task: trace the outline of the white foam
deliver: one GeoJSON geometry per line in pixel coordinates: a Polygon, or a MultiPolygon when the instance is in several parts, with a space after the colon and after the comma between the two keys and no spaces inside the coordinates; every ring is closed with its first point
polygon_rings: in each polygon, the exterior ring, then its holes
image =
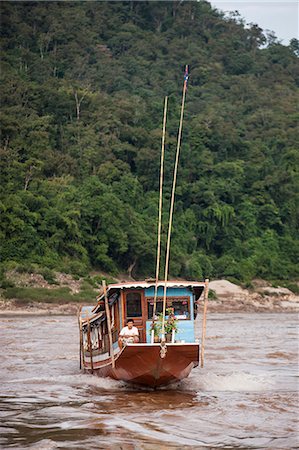
{"type": "MultiPolygon", "coordinates": [[[[275,384],[275,380],[271,374],[254,374],[246,372],[235,372],[225,373],[205,372],[194,370],[188,378],[178,383],[159,388],[159,390],[175,390],[198,391],[224,391],[239,392],[266,391],[272,389],[275,384]]],[[[127,383],[123,381],[119,381],[109,378],[105,378],[87,374],[76,374],[74,375],[62,375],[54,377],[36,377],[14,380],[10,380],[9,383],[21,382],[25,384],[42,384],[46,383],[73,386],[87,387],[91,386],[105,391],[109,390],[113,391],[118,390],[150,390],[145,386],[138,386],[127,383]]]]}
{"type": "Polygon", "coordinates": [[[270,374],[253,374],[245,372],[230,372],[232,373],[218,374],[209,372],[202,374],[195,374],[181,383],[184,390],[217,391],[243,392],[262,391],[272,389],[275,383],[273,378],[268,375],[270,374]]]}
{"type": "Polygon", "coordinates": [[[50,450],[55,449],[59,447],[59,444],[50,439],[43,439],[31,445],[32,450],[33,449],[44,450],[50,450]]]}
{"type": "Polygon", "coordinates": [[[7,383],[17,383],[32,384],[30,383],[38,384],[42,384],[46,383],[58,385],[57,384],[76,386],[91,386],[99,388],[105,390],[117,390],[128,386],[125,382],[114,380],[110,378],[97,377],[97,376],[85,374],[77,374],[73,375],[68,375],[52,376],[30,377],[22,379],[9,380],[7,383]]]}

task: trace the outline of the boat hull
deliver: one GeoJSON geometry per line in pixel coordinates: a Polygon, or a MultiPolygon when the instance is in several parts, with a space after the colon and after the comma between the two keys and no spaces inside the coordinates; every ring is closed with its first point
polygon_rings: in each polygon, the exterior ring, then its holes
{"type": "Polygon", "coordinates": [[[199,344],[195,343],[174,343],[165,345],[166,352],[163,358],[163,350],[160,344],[129,344],[118,353],[115,357],[115,366],[113,369],[111,359],[93,363],[93,368],[88,365],[84,367],[85,371],[103,377],[110,377],[114,379],[145,386],[156,387],[170,384],[186,378],[194,367],[198,366],[199,360],[199,344]]]}

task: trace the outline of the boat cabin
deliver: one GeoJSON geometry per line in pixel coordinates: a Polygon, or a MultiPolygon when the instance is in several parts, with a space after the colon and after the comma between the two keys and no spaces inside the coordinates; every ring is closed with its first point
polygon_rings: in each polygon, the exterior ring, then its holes
{"type": "MultiPolygon", "coordinates": [[[[151,329],[153,314],[155,285],[155,281],[142,281],[108,285],[107,295],[110,312],[113,346],[115,350],[119,349],[117,341],[120,330],[125,326],[128,319],[133,319],[135,325],[139,331],[139,343],[151,343],[151,329]]],[[[177,329],[175,336],[175,342],[195,342],[194,327],[194,322],[197,312],[197,302],[201,297],[205,287],[204,283],[199,282],[177,281],[169,281],[167,284],[166,299],[166,321],[170,310],[176,319],[177,329]]],[[[108,349],[108,329],[105,310],[105,298],[103,293],[98,299],[98,303],[94,308],[90,307],[83,307],[81,313],[85,333],[86,346],[88,346],[87,331],[87,321],[91,328],[91,333],[96,335],[91,336],[92,347],[103,348],[108,349]],[[94,329],[98,330],[94,333],[92,333],[94,329]]],[[[160,281],[158,285],[156,309],[156,315],[159,316],[163,309],[164,282],[160,281]]]]}

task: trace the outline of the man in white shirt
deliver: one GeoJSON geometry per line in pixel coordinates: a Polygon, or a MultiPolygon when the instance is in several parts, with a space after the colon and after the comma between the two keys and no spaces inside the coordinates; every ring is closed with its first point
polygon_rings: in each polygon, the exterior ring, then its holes
{"type": "Polygon", "coordinates": [[[131,343],[135,343],[139,342],[139,333],[137,327],[134,326],[134,322],[133,319],[128,319],[127,322],[127,326],[123,327],[119,335],[118,344],[119,342],[119,347],[122,348],[123,344],[131,343]]]}

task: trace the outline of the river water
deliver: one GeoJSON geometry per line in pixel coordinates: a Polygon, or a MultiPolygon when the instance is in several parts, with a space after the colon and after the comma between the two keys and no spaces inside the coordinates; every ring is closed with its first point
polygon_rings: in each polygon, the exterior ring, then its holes
{"type": "Polygon", "coordinates": [[[294,449],[299,447],[297,414],[298,410],[298,340],[297,315],[289,313],[255,314],[215,314],[208,315],[205,365],[203,369],[194,369],[189,378],[171,388],[154,391],[130,387],[124,383],[80,373],[78,365],[78,340],[77,319],[72,316],[44,316],[0,317],[0,341],[2,349],[0,363],[1,388],[0,397],[0,447],[23,449],[120,449],[125,450],[150,449],[294,449]]]}

